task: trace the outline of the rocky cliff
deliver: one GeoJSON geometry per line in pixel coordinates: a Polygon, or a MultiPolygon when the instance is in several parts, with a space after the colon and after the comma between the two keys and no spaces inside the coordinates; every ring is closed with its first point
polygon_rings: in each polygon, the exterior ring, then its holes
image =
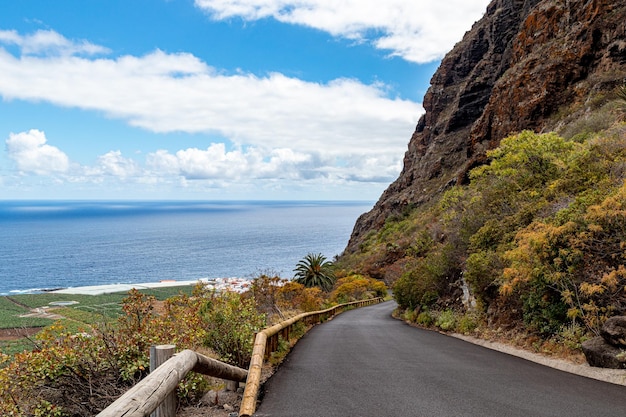
{"type": "Polygon", "coordinates": [[[577,108],[584,113],[584,104],[626,82],[626,2],[622,0],[493,0],[485,14],[442,61],[423,100],[425,114],[421,117],[411,138],[404,159],[404,167],[398,179],[388,187],[372,210],[359,217],[345,253],[356,252],[367,233],[380,228],[388,217],[400,214],[409,207],[424,203],[450,185],[465,181],[469,169],[485,162],[485,152],[499,144],[500,140],[512,133],[527,129],[538,131],[557,129],[563,110],[577,108]]]}

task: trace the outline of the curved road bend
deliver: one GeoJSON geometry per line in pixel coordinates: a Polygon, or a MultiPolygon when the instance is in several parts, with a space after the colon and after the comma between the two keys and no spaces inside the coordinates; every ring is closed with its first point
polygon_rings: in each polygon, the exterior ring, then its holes
{"type": "Polygon", "coordinates": [[[626,417],[626,388],[562,372],[434,332],[414,328],[390,317],[395,305],[394,301],[346,312],[312,330],[300,340],[278,371],[266,384],[264,398],[255,415],[259,417],[398,417],[402,416],[423,417],[558,417],[626,417]]]}

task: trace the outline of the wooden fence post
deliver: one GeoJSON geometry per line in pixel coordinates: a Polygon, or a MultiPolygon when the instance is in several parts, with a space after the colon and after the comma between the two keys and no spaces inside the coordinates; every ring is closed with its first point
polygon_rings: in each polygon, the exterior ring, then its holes
{"type": "MultiPolygon", "coordinates": [[[[175,345],[160,345],[158,346],[151,346],[150,351],[150,372],[152,372],[161,365],[173,356],[175,352],[175,345]]],[[[153,413],[151,413],[150,417],[175,417],[176,415],[177,401],[176,392],[175,390],[168,395],[153,413]]]]}

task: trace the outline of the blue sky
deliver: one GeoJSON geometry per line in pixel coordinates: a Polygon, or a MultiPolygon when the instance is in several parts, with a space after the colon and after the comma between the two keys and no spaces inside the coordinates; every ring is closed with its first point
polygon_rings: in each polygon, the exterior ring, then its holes
{"type": "Polygon", "coordinates": [[[420,103],[441,58],[484,13],[488,0],[450,0],[439,2],[420,0],[183,0],[4,0],[0,17],[0,159],[0,199],[171,199],[202,200],[238,199],[375,200],[400,172],[408,141],[423,110],[420,103]]]}

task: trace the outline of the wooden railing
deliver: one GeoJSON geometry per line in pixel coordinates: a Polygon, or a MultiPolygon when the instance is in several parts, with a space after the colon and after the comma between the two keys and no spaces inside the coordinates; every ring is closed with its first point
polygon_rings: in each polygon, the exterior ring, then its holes
{"type": "MultiPolygon", "coordinates": [[[[183,350],[156,368],[145,378],[97,415],[97,417],[147,417],[161,405],[169,395],[173,393],[180,381],[191,371],[236,382],[246,382],[248,371],[205,356],[191,350],[183,350]]],[[[175,414],[165,413],[156,413],[162,417],[173,417],[175,414]]]]}
{"type": "MultiPolygon", "coordinates": [[[[151,373],[145,378],[97,415],[97,417],[149,417],[153,412],[153,417],[173,417],[175,412],[175,400],[173,411],[162,411],[163,407],[172,397],[179,382],[191,371],[231,381],[246,383],[239,415],[241,417],[250,417],[255,413],[263,363],[278,347],[280,337],[288,341],[292,327],[300,321],[307,326],[321,323],[340,313],[349,309],[380,303],[383,297],[373,299],[342,304],[325,310],[301,314],[261,331],[256,335],[249,370],[242,369],[205,356],[191,350],[185,350],[176,354],[162,363],[151,364],[151,373]]],[[[173,352],[174,345],[166,345],[155,348],[173,352]]],[[[151,351],[151,363],[153,356],[151,351]]]]}

